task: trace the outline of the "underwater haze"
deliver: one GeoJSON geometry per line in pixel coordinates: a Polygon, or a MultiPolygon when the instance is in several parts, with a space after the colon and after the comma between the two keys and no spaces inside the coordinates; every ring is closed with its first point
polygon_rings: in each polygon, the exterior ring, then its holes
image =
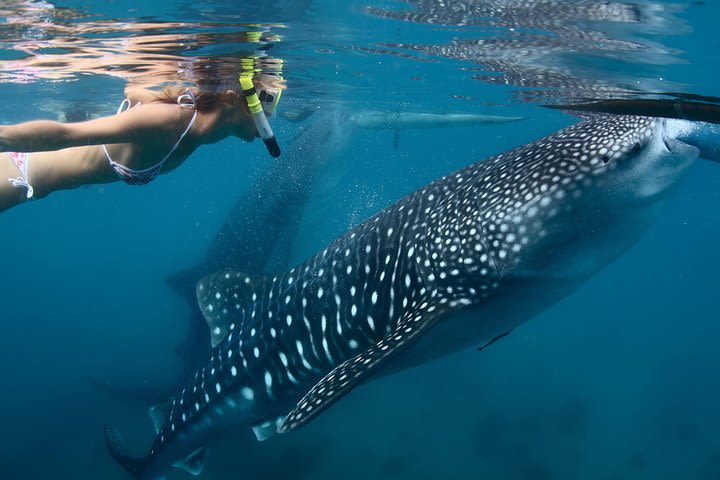
{"type": "MultiPolygon", "coordinates": [[[[118,183],[59,192],[0,213],[2,263],[0,287],[0,373],[4,381],[0,397],[0,479],[130,479],[105,449],[103,425],[119,424],[140,454],[149,448],[154,430],[146,408],[175,386],[191,366],[192,354],[178,347],[196,339],[200,354],[208,347],[208,335],[197,329],[198,304],[174,290],[168,279],[203,262],[212,246],[229,254],[214,259],[213,268],[243,268],[229,263],[232,246],[267,229],[287,234],[292,249],[269,263],[292,266],[312,256],[345,231],[409,193],[458,168],[548,135],[579,120],[565,110],[545,108],[593,99],[683,99],[690,95],[720,98],[720,37],[717,33],[720,5],[714,2],[547,0],[370,0],[56,1],[10,0],[0,7],[0,124],[41,118],[79,120],[115,113],[127,82],[151,87],[166,81],[190,81],[194,58],[212,59],[219,73],[237,57],[254,53],[248,32],[261,31],[265,39],[261,51],[283,60],[288,87],[271,125],[286,155],[272,160],[261,143],[229,139],[200,149],[180,168],[141,188],[118,183]],[[252,188],[285,159],[315,165],[307,197],[286,200],[298,219],[276,218],[277,224],[251,224],[217,236],[236,206],[257,200],[252,188]],[[340,113],[364,111],[458,113],[524,117],[523,121],[448,128],[372,130],[352,127],[340,113]],[[77,65],[89,50],[105,55],[77,65]],[[309,135],[323,117],[328,122],[321,133],[309,135]],[[306,120],[291,115],[309,110],[306,120]]],[[[201,479],[410,479],[585,480],[660,479],[720,480],[720,313],[717,306],[720,263],[720,164],[700,158],[666,203],[658,220],[635,246],[570,295],[483,351],[472,349],[365,383],[301,430],[260,442],[246,442],[246,432],[228,431],[213,441],[201,479]]],[[[169,480],[192,478],[188,472],[173,468],[169,480]]]]}

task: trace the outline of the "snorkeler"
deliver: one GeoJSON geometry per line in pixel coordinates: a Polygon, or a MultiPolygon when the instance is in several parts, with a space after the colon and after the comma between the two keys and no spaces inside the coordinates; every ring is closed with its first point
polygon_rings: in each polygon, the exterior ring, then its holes
{"type": "Polygon", "coordinates": [[[120,180],[133,185],[147,184],[159,175],[177,168],[201,145],[212,144],[231,136],[250,142],[259,136],[263,139],[271,155],[278,156],[280,152],[266,118],[274,111],[284,86],[281,76],[257,74],[253,77],[242,75],[238,84],[191,88],[167,87],[161,92],[135,87],[126,87],[123,101],[116,115],[75,123],[42,120],[0,126],[0,153],[0,176],[0,212],[32,198],[42,198],[57,190],[70,189],[85,185],[107,183],[120,180]]]}

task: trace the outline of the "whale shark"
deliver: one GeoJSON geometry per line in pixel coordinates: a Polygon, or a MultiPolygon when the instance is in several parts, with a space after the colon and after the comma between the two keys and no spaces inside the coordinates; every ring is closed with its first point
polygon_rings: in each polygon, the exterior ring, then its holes
{"type": "Polygon", "coordinates": [[[298,133],[290,142],[281,159],[271,164],[266,170],[236,201],[199,262],[166,278],[167,285],[188,303],[189,311],[184,335],[175,349],[178,367],[176,372],[163,372],[164,383],[144,381],[140,384],[93,378],[89,379],[91,387],[123,403],[146,407],[172,395],[181,383],[188,378],[209,354],[211,347],[205,319],[197,307],[195,291],[198,280],[205,275],[223,269],[240,269],[249,273],[263,273],[285,270],[289,265],[295,238],[300,227],[305,206],[312,194],[319,173],[344,153],[355,129],[400,131],[410,129],[465,127],[516,122],[524,117],[459,113],[393,112],[347,109],[334,101],[311,108],[287,109],[284,116],[300,126],[298,133]]]}
{"type": "Polygon", "coordinates": [[[569,294],[636,243],[661,210],[663,201],[689,170],[700,150],[682,139],[709,143],[703,124],[662,118],[589,114],[579,122],[546,137],[455,171],[404,197],[343,234],[313,256],[280,274],[260,275],[226,269],[206,276],[197,283],[197,301],[208,323],[213,349],[205,362],[167,404],[151,409],[157,434],[146,456],[133,457],[117,429],[105,427],[105,441],[113,458],[138,480],[162,479],[173,465],[200,474],[207,446],[220,429],[251,428],[259,441],[303,427],[357,386],[372,378],[419,365],[460,350],[493,342],[569,294]]]}

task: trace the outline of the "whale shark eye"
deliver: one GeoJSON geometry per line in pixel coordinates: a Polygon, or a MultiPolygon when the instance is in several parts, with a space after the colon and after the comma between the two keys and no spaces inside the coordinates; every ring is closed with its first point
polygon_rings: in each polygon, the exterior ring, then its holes
{"type": "Polygon", "coordinates": [[[631,153],[636,154],[640,153],[640,152],[642,148],[639,142],[635,142],[635,143],[632,148],[631,153]]]}
{"type": "Polygon", "coordinates": [[[602,155],[600,158],[604,164],[608,163],[610,159],[608,155],[602,155]]]}

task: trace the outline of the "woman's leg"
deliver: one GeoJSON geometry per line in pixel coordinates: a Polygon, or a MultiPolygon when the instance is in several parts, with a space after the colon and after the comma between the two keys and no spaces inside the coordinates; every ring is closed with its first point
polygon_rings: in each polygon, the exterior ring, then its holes
{"type": "Polygon", "coordinates": [[[13,154],[5,152],[0,154],[0,212],[15,205],[22,203],[28,200],[28,195],[32,193],[31,187],[24,184],[23,170],[17,165],[16,159],[27,167],[27,158],[28,154],[13,154]]]}
{"type": "MultiPolygon", "coordinates": [[[[117,178],[102,154],[99,146],[88,146],[84,147],[76,147],[50,152],[32,152],[27,159],[27,181],[33,188],[33,199],[42,198],[57,190],[71,189],[90,184],[114,182],[117,178]]],[[[2,153],[0,157],[0,211],[1,211],[28,200],[27,195],[28,189],[24,187],[15,187],[9,179],[20,177],[21,173],[15,163],[7,153],[2,153]]]]}

